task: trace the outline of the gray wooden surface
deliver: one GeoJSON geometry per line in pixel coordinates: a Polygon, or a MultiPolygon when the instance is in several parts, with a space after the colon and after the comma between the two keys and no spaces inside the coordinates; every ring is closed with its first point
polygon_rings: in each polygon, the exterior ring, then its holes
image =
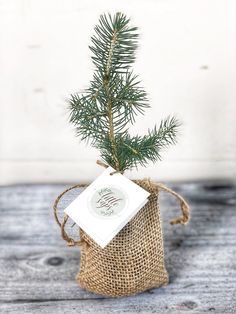
{"type": "MultiPolygon", "coordinates": [[[[135,296],[115,299],[102,297],[83,290],[78,286],[74,279],[79,266],[79,248],[68,248],[60,237],[59,230],[54,221],[51,206],[54,199],[65,187],[64,185],[19,185],[0,188],[0,313],[7,313],[110,313],[236,313],[236,186],[231,183],[214,182],[200,183],[168,184],[189,200],[192,209],[191,222],[186,226],[170,226],[167,221],[179,214],[179,208],[173,197],[162,193],[161,202],[165,248],[166,264],[170,277],[170,284],[164,288],[154,289],[135,296]]],[[[63,207],[74,197],[78,190],[63,200],[63,207]]],[[[71,231],[76,231],[74,226],[71,231]]]]}

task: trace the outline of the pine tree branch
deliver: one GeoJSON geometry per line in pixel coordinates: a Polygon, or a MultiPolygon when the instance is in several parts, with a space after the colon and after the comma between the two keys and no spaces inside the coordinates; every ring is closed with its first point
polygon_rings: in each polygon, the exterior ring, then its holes
{"type": "Polygon", "coordinates": [[[143,136],[138,135],[131,137],[128,132],[129,124],[133,124],[138,113],[143,114],[149,106],[145,90],[139,86],[140,82],[130,69],[135,59],[135,51],[137,47],[137,28],[128,26],[130,22],[124,14],[118,13],[113,16],[109,15],[101,15],[99,23],[95,28],[95,35],[91,38],[92,42],[90,49],[93,54],[92,59],[95,66],[95,72],[89,86],[82,95],[76,94],[72,95],[69,101],[70,121],[76,128],[76,133],[81,139],[91,143],[91,145],[99,149],[102,159],[117,170],[122,171],[136,167],[139,165],[145,166],[149,160],[155,162],[161,159],[160,152],[162,149],[176,143],[176,134],[180,123],[174,118],[168,118],[162,121],[158,129],[156,127],[143,136]]]}

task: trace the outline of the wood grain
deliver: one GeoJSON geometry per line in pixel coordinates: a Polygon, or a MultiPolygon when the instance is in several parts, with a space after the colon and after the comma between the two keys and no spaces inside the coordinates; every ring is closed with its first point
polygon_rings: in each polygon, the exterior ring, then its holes
{"type": "MultiPolygon", "coordinates": [[[[115,299],[107,298],[93,294],[81,289],[74,280],[79,266],[79,248],[68,248],[60,237],[59,230],[53,219],[52,210],[52,203],[57,194],[64,189],[65,185],[24,185],[6,186],[0,188],[0,206],[1,210],[0,233],[0,312],[7,313],[136,313],[236,313],[236,186],[230,182],[205,182],[201,183],[169,184],[174,189],[183,195],[191,204],[191,222],[186,226],[170,226],[167,222],[179,214],[178,205],[172,197],[166,194],[161,195],[161,207],[165,247],[166,265],[170,275],[170,282],[168,286],[156,289],[131,297],[115,299]]],[[[80,193],[78,189],[73,191],[63,199],[62,208],[80,193]]],[[[76,235],[77,231],[74,227],[68,230],[76,235]]]]}

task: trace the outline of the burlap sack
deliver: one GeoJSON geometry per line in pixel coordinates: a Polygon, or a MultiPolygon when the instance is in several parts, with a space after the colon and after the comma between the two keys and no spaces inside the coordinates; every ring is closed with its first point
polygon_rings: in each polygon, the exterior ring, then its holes
{"type": "Polygon", "coordinates": [[[79,245],[81,249],[80,270],[76,277],[80,286],[85,289],[98,294],[115,297],[132,295],[146,290],[152,288],[167,284],[168,282],[168,276],[164,262],[164,254],[162,232],[159,205],[159,191],[164,190],[171,193],[179,200],[183,215],[170,223],[174,224],[179,223],[184,224],[188,222],[189,218],[189,207],[182,197],[162,184],[154,183],[148,180],[143,180],[133,181],[151,193],[148,202],[136,215],[113,239],[107,246],[103,249],[98,245],[82,230],[80,230],[80,241],[73,240],[65,231],[65,226],[68,219],[66,214],[62,222],[58,221],[57,210],[57,206],[60,199],[66,192],[74,188],[78,188],[81,185],[77,185],[65,191],[59,196],[55,202],[54,207],[55,218],[61,229],[61,233],[64,240],[66,240],[69,246],[79,245]]]}

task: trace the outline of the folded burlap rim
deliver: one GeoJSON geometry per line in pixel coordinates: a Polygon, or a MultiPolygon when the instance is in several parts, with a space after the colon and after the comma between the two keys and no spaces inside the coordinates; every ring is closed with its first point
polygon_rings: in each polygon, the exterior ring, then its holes
{"type": "MultiPolygon", "coordinates": [[[[181,212],[182,210],[182,215],[170,221],[170,224],[174,225],[175,224],[187,224],[190,219],[190,210],[189,206],[182,196],[177,193],[171,189],[165,186],[164,184],[151,181],[149,178],[146,178],[142,180],[138,180],[135,182],[143,183],[145,182],[150,188],[150,190],[157,194],[159,190],[165,191],[171,194],[176,197],[180,204],[181,212]]],[[[68,234],[65,230],[65,227],[69,217],[66,213],[61,221],[59,220],[58,215],[58,205],[60,200],[63,196],[65,194],[73,189],[85,187],[88,185],[86,184],[77,184],[63,191],[56,199],[53,206],[55,219],[61,230],[61,234],[62,238],[66,241],[68,246],[79,246],[88,245],[88,243],[83,240],[75,240],[71,237],[68,234]]],[[[109,166],[104,163],[98,160],[97,164],[103,167],[107,168],[109,166]]],[[[113,175],[117,173],[122,173],[121,171],[115,171],[110,174],[113,175]]]]}

